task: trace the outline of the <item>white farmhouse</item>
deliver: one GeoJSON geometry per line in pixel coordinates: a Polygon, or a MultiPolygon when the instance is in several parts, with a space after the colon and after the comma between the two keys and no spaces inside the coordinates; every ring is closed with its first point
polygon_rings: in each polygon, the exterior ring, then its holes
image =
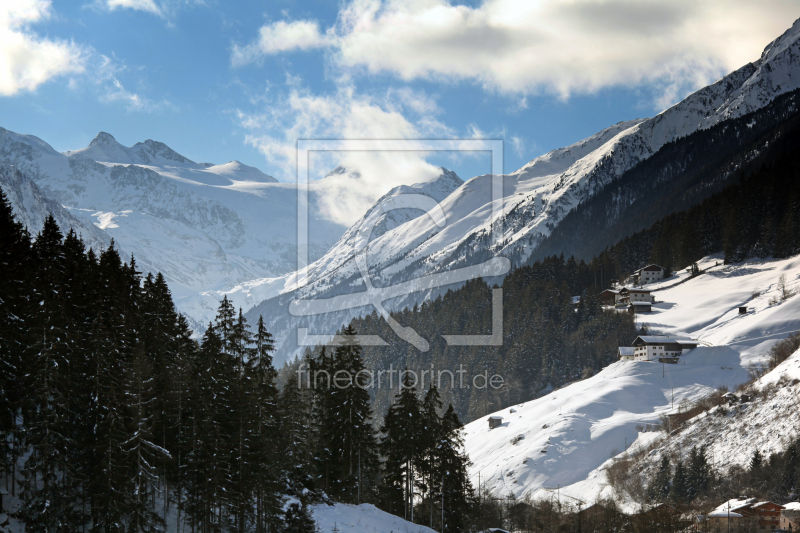
{"type": "Polygon", "coordinates": [[[630,288],[630,289],[627,288],[622,290],[625,291],[626,300],[623,300],[629,303],[652,303],[653,299],[649,290],[639,289],[630,288]]]}
{"type": "Polygon", "coordinates": [[[633,278],[635,283],[642,284],[663,280],[666,269],[656,264],[650,264],[634,272],[633,278]]]}
{"type": "Polygon", "coordinates": [[[697,347],[698,342],[691,339],[656,335],[650,335],[646,336],[640,336],[635,339],[633,343],[635,361],[656,361],[675,362],[680,356],[697,347]]]}

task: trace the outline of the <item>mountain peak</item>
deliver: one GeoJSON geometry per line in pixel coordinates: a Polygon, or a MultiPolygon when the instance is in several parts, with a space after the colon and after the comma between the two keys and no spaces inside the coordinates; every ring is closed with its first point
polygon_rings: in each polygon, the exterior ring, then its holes
{"type": "Polygon", "coordinates": [[[176,152],[163,142],[156,141],[148,139],[143,142],[137,143],[130,149],[137,153],[142,163],[147,164],[159,158],[180,163],[194,163],[176,152]]]}
{"type": "Polygon", "coordinates": [[[90,143],[89,146],[94,146],[102,144],[104,145],[113,144],[119,144],[114,137],[110,133],[100,131],[90,143]]]}
{"type": "Polygon", "coordinates": [[[223,176],[232,182],[236,181],[241,182],[252,182],[265,183],[278,182],[275,178],[264,173],[257,168],[246,165],[236,160],[232,160],[227,163],[219,165],[213,165],[205,166],[205,171],[212,174],[223,176]]]}

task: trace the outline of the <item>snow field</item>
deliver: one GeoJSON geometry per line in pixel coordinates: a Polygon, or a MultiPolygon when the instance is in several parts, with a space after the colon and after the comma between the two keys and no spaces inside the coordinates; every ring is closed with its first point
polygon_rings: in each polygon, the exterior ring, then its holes
{"type": "MultiPolygon", "coordinates": [[[[489,431],[486,416],[472,422],[465,427],[465,446],[473,465],[470,470],[471,481],[477,486],[479,473],[482,485],[502,496],[513,494],[518,498],[528,494],[539,498],[562,497],[588,503],[610,494],[604,470],[611,458],[627,450],[648,446],[663,433],[638,433],[637,426],[658,423],[660,416],[678,410],[681,402],[698,400],[723,384],[732,390],[749,379],[751,367],[764,361],[772,344],[800,329],[800,295],[773,306],[768,303],[777,293],[777,279],[784,273],[790,285],[800,283],[800,256],[778,261],[754,261],[724,266],[718,257],[708,257],[700,263],[707,273],[689,280],[685,274],[652,285],[661,287],[652,313],[638,315],[639,324],[647,323],[662,333],[686,335],[701,341],[702,345],[681,357],[680,364],[668,365],[651,362],[616,362],[589,378],[532,401],[493,414],[505,417],[502,426],[489,431]],[[748,314],[740,315],[737,307],[747,305],[748,314]],[[761,294],[753,298],[754,288],[761,294]]],[[[797,408],[795,392],[782,399],[775,416],[752,421],[751,435],[761,435],[759,443],[774,439],[775,431],[793,431],[785,415],[797,408]]],[[[708,434],[731,434],[719,440],[711,451],[717,463],[740,460],[732,451],[741,445],[743,456],[751,456],[753,450],[734,438],[739,426],[723,423],[708,434]]],[[[768,382],[779,373],[789,376],[800,375],[800,356],[794,356],[761,380],[768,382]]]]}

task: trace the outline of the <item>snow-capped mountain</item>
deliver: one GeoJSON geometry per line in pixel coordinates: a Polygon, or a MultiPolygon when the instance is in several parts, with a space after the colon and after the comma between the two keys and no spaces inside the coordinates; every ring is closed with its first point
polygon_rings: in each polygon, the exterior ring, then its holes
{"type": "Polygon", "coordinates": [[[35,183],[23,173],[13,166],[0,163],[0,186],[11,204],[17,221],[27,227],[29,232],[34,236],[43,226],[48,215],[52,214],[64,234],[71,228],[82,237],[87,246],[99,250],[109,246],[111,239],[104,231],[84,218],[73,216],[71,212],[60,204],[46,197],[35,183]]]}
{"type": "MultiPolygon", "coordinates": [[[[221,165],[191,162],[162,143],[148,140],[130,147],[122,146],[108,133],[101,133],[84,149],[60,154],[36,136],[19,134],[0,128],[0,162],[13,166],[31,179],[45,196],[91,226],[104,230],[128,254],[133,254],[143,269],[163,272],[181,309],[180,301],[199,292],[235,286],[243,281],[284,274],[296,269],[296,185],[280,183],[258,170],[235,161],[221,165]]],[[[347,228],[320,215],[317,201],[327,185],[321,180],[309,186],[310,219],[309,256],[314,259],[322,255],[347,228]]]]}
{"type": "MultiPolygon", "coordinates": [[[[713,84],[699,90],[653,118],[621,122],[577,143],[540,156],[513,173],[503,176],[502,198],[491,198],[491,175],[477,176],[467,181],[440,203],[448,223],[443,229],[430,217],[418,217],[384,233],[370,242],[368,259],[374,285],[385,286],[481,262],[496,254],[524,261],[571,209],[590,198],[606,185],[654,154],[667,143],[763,108],[777,97],[800,87],[800,23],[799,19],[788,31],[767,46],[758,61],[744,66],[713,84]],[[502,237],[499,246],[491,246],[491,230],[498,222],[502,224],[502,237]],[[492,203],[499,207],[498,219],[492,220],[492,203]]],[[[259,314],[273,317],[271,326],[278,339],[278,361],[299,352],[293,341],[299,322],[288,315],[288,302],[293,298],[327,298],[347,292],[363,292],[364,285],[353,259],[354,243],[344,238],[309,269],[309,283],[299,293],[292,274],[280,280],[268,279],[247,283],[247,291],[262,296],[274,294],[275,301],[264,303],[251,311],[251,320],[259,314]]],[[[318,328],[332,333],[355,313],[370,312],[367,308],[313,319],[318,328]]],[[[447,288],[439,288],[405,296],[387,304],[388,308],[397,309],[436,295],[447,288]]]]}
{"type": "MultiPolygon", "coordinates": [[[[363,228],[372,228],[370,236],[374,238],[379,237],[422,215],[428,210],[424,207],[413,207],[414,200],[419,201],[420,195],[441,203],[464,182],[454,172],[442,169],[442,174],[430,181],[395,187],[381,197],[359,221],[350,228],[324,256],[310,265],[308,274],[310,279],[323,279],[326,272],[334,272],[347,266],[354,254],[364,246],[366,237],[359,230],[363,228]],[[410,195],[411,204],[403,208],[384,210],[384,206],[390,205],[392,200],[403,195],[410,195]]],[[[296,282],[296,273],[292,272],[283,276],[253,280],[225,290],[204,292],[196,297],[185,300],[185,309],[194,316],[201,316],[207,319],[213,318],[220,300],[225,296],[233,302],[235,306],[248,309],[264,301],[284,293],[292,291],[296,282]]],[[[266,320],[270,320],[279,328],[283,317],[265,314],[266,320]]]]}
{"type": "MultiPolygon", "coordinates": [[[[647,285],[654,293],[657,301],[652,312],[638,318],[660,333],[697,339],[701,345],[682,356],[678,365],[667,365],[643,361],[622,361],[614,363],[588,379],[574,383],[540,398],[492,414],[504,417],[502,426],[490,430],[486,416],[465,425],[465,448],[473,464],[469,473],[475,484],[480,473],[482,485],[504,496],[510,492],[519,497],[530,492],[534,497],[549,498],[557,486],[562,498],[592,503],[600,497],[613,496],[605,471],[610,456],[651,444],[662,433],[650,432],[640,433],[636,426],[658,425],[661,415],[679,411],[682,402],[700,399],[724,384],[731,390],[749,380],[752,366],[764,362],[772,345],[800,328],[800,295],[779,303],[770,302],[778,295],[778,280],[783,273],[790,288],[800,287],[800,256],[778,261],[752,261],[735,265],[723,265],[719,257],[709,257],[699,263],[705,274],[691,279],[686,272],[664,281],[647,285]],[[747,305],[748,314],[740,314],[737,307],[747,305]]],[[[797,362],[786,361],[776,372],[793,375],[798,371],[797,362]]],[[[724,438],[719,440],[720,455],[730,443],[724,438]]],[[[729,432],[738,433],[741,429],[733,427],[729,432]]],[[[685,444],[691,448],[688,435],[685,444]]],[[[765,382],[776,381],[766,376],[765,382]]]]}

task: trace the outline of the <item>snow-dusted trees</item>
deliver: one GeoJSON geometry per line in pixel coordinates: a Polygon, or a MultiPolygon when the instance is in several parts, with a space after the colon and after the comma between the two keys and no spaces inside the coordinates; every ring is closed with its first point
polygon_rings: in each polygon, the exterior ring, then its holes
{"type": "Polygon", "coordinates": [[[416,387],[411,384],[409,372],[403,374],[400,388],[392,404],[386,412],[382,428],[381,451],[383,458],[383,474],[381,488],[381,503],[387,511],[401,516],[412,521],[415,489],[415,466],[419,463],[419,459],[432,450],[423,450],[422,421],[421,408],[417,395],[416,387]]]}
{"type": "MultiPolygon", "coordinates": [[[[377,469],[376,436],[371,420],[372,410],[361,347],[355,343],[336,346],[331,358],[323,350],[313,369],[318,369],[317,408],[315,419],[317,426],[316,445],[321,485],[329,495],[350,503],[364,502],[368,490],[372,490],[372,478],[377,469]]],[[[350,326],[342,331],[343,335],[354,336],[356,331],[350,326]]]]}
{"type": "Polygon", "coordinates": [[[441,404],[437,387],[431,386],[421,403],[407,372],[394,402],[387,411],[382,428],[381,451],[383,460],[379,502],[384,509],[418,523],[422,523],[440,531],[466,531],[473,508],[473,490],[467,475],[469,461],[463,450],[462,425],[452,405],[440,416],[441,404]]]}
{"type": "Polygon", "coordinates": [[[33,242],[14,218],[5,197],[0,193],[0,319],[0,451],[12,494],[23,500],[18,516],[30,532],[68,531],[135,532],[164,531],[168,521],[198,532],[247,531],[280,532],[288,472],[298,467],[285,456],[277,398],[271,339],[261,320],[254,336],[243,317],[226,300],[200,344],[193,340],[185,318],[177,314],[163,275],[141,277],[133,258],[126,264],[113,243],[98,256],[72,231],[64,236],[51,216],[33,242]]]}

